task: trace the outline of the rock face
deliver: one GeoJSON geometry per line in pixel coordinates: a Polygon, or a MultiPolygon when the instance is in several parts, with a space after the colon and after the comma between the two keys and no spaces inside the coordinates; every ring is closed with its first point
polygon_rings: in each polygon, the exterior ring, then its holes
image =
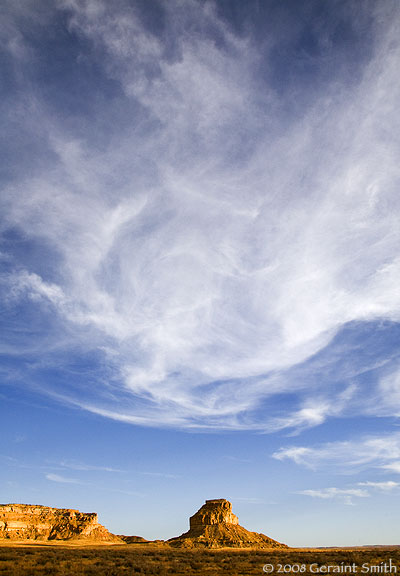
{"type": "Polygon", "coordinates": [[[16,504],[0,505],[0,539],[21,540],[60,540],[81,539],[105,542],[122,542],[118,537],[113,535],[104,527],[98,523],[97,513],[82,513],[77,510],[52,508],[43,506],[16,504]]]}
{"type": "Polygon", "coordinates": [[[228,501],[224,499],[219,499],[215,500],[206,500],[205,504],[189,519],[191,530],[203,525],[229,524],[238,525],[239,523],[237,516],[232,513],[232,504],[228,501]]]}
{"type": "Polygon", "coordinates": [[[216,548],[225,547],[250,548],[287,548],[287,546],[276,541],[262,534],[248,531],[240,525],[237,517],[232,512],[232,506],[230,502],[224,499],[219,499],[215,500],[206,500],[205,504],[190,519],[190,527],[189,531],[176,538],[172,538],[168,542],[171,546],[216,548]]]}

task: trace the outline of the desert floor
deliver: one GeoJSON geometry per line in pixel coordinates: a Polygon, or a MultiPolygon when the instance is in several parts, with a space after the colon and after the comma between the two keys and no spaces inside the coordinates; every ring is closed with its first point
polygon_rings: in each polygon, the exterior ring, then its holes
{"type": "Polygon", "coordinates": [[[103,545],[29,544],[0,543],[0,575],[9,576],[34,576],[38,575],[65,576],[114,576],[147,574],[152,575],[218,575],[223,574],[231,576],[248,575],[279,574],[400,574],[400,547],[345,548],[268,550],[234,550],[230,549],[210,550],[200,550],[174,549],[161,546],[147,545],[103,545]]]}

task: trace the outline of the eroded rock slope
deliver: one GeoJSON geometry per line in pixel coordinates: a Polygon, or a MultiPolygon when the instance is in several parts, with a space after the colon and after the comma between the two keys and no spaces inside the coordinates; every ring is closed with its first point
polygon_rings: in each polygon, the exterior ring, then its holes
{"type": "Polygon", "coordinates": [[[287,548],[287,546],[276,541],[263,534],[249,531],[239,525],[238,517],[232,513],[232,505],[228,500],[222,499],[206,500],[205,504],[190,519],[190,527],[189,531],[176,538],[172,538],[168,542],[171,546],[216,548],[225,547],[250,548],[287,548]]]}
{"type": "Polygon", "coordinates": [[[112,534],[98,522],[97,513],[84,513],[71,509],[61,509],[35,505],[13,504],[0,505],[0,538],[14,540],[57,540],[86,539],[105,542],[122,542],[118,537],[112,534]]]}

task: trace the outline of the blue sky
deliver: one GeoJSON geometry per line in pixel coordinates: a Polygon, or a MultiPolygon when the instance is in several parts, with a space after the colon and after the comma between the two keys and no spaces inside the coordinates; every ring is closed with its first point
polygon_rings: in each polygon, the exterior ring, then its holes
{"type": "Polygon", "coordinates": [[[169,538],[187,530],[187,518],[208,498],[229,498],[243,526],[296,546],[398,543],[400,535],[394,512],[400,496],[400,317],[399,202],[400,7],[396,1],[235,1],[75,0],[6,2],[1,15],[1,245],[0,249],[1,333],[0,399],[2,416],[0,501],[44,504],[96,512],[111,531],[154,538],[169,538]]]}

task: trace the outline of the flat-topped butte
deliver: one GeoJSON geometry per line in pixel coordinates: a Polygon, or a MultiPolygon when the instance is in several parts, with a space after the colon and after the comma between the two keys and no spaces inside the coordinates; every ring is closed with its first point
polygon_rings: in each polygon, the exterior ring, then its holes
{"type": "Polygon", "coordinates": [[[176,538],[172,538],[168,542],[171,546],[216,548],[225,547],[250,548],[287,548],[287,546],[276,541],[263,534],[249,531],[239,525],[238,517],[232,511],[232,505],[227,499],[215,499],[211,500],[206,500],[205,504],[194,515],[190,517],[190,527],[189,531],[176,538]]]}

